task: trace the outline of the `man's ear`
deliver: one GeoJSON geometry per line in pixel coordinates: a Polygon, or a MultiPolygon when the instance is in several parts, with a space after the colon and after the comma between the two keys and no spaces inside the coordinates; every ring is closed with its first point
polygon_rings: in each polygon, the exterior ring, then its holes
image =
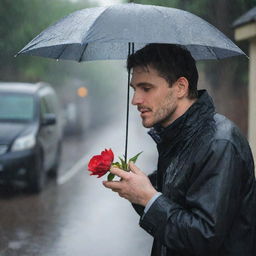
{"type": "Polygon", "coordinates": [[[184,77],[179,77],[181,78],[178,78],[176,82],[175,81],[177,88],[177,95],[179,98],[183,98],[188,96],[189,92],[189,84],[188,80],[184,77]]]}

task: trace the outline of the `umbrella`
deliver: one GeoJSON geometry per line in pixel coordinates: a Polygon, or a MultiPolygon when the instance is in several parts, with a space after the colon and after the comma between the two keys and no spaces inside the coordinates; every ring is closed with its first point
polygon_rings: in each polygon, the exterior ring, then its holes
{"type": "MultiPolygon", "coordinates": [[[[79,62],[93,60],[122,59],[126,59],[128,55],[141,48],[149,43],[164,43],[181,45],[189,50],[196,60],[211,59],[219,59],[245,54],[235,44],[216,28],[196,15],[179,9],[150,5],[144,5],[132,3],[103,7],[89,8],[77,11],[65,17],[43,31],[22,49],[18,54],[23,54],[40,56],[57,59],[74,60],[79,62]]],[[[128,86],[126,130],[125,159],[127,159],[128,125],[129,111],[129,86],[128,86]]],[[[130,78],[130,72],[128,72],[128,85],[130,78]]]]}
{"type": "Polygon", "coordinates": [[[160,43],[177,44],[185,46],[196,60],[205,59],[219,59],[244,54],[236,45],[217,29],[199,17],[183,10],[158,6],[129,3],[103,7],[89,8],[77,11],[65,17],[42,32],[21,50],[18,54],[25,54],[34,55],[58,59],[65,59],[78,61],[112,59],[125,59],[127,56],[127,44],[130,42],[134,43],[135,50],[141,48],[148,43],[160,43]]]}

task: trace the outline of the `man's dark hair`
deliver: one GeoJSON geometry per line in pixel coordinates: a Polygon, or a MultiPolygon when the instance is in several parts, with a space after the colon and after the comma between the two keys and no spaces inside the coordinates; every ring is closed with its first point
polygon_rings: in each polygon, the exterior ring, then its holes
{"type": "Polygon", "coordinates": [[[185,49],[180,46],[171,44],[148,44],[143,48],[137,51],[133,54],[128,57],[127,62],[127,69],[129,70],[135,67],[139,66],[147,68],[149,66],[153,67],[158,71],[159,75],[166,79],[170,86],[180,77],[184,77],[188,80],[189,84],[189,98],[193,99],[197,97],[197,91],[198,73],[195,61],[188,50],[185,49]]]}

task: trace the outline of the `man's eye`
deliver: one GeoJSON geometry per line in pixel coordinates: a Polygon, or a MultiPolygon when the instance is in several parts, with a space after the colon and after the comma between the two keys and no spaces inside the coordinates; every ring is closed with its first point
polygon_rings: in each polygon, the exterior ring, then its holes
{"type": "Polygon", "coordinates": [[[152,88],[145,87],[142,89],[146,92],[147,92],[152,88]]]}

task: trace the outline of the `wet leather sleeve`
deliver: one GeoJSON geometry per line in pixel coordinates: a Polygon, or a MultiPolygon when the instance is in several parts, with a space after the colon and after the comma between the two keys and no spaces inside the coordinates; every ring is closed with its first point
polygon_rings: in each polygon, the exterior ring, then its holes
{"type": "Polygon", "coordinates": [[[151,183],[154,187],[155,189],[156,187],[157,175],[157,171],[155,171],[149,175],[148,176],[149,179],[151,183]]]}
{"type": "Polygon", "coordinates": [[[242,184],[241,170],[244,168],[244,163],[239,154],[232,143],[224,140],[214,141],[211,147],[204,150],[195,156],[192,174],[185,199],[187,208],[183,207],[164,195],[161,195],[152,205],[146,214],[142,215],[140,222],[140,226],[166,247],[185,254],[186,255],[209,255],[208,252],[213,252],[219,248],[230,229],[233,220],[239,206],[239,194],[242,184]]]}

